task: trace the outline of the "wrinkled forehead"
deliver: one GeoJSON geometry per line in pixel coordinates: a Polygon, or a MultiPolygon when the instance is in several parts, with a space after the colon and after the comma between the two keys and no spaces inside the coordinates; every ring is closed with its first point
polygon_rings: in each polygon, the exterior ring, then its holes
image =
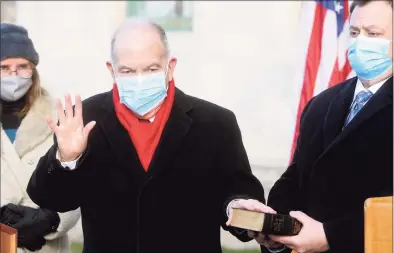
{"type": "Polygon", "coordinates": [[[393,21],[393,17],[392,12],[393,10],[389,3],[385,1],[375,1],[367,4],[363,6],[357,6],[351,15],[350,20],[350,24],[351,26],[360,28],[364,27],[375,26],[382,29],[387,29],[391,30],[393,21]]]}
{"type": "Polygon", "coordinates": [[[117,35],[114,47],[116,60],[117,65],[124,65],[132,67],[142,67],[150,64],[153,62],[165,62],[166,55],[166,51],[164,46],[160,39],[159,34],[151,29],[136,29],[132,31],[126,31],[122,32],[117,35]]]}

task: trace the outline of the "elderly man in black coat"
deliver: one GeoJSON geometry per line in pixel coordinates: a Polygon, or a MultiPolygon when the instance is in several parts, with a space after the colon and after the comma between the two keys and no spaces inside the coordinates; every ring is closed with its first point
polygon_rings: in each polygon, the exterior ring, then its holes
{"type": "Polygon", "coordinates": [[[159,252],[184,253],[221,253],[220,225],[243,241],[251,240],[246,231],[225,226],[233,207],[272,212],[264,203],[264,189],[252,173],[235,116],[231,111],[200,99],[187,95],[177,88],[173,76],[177,59],[169,57],[168,43],[164,30],[156,24],[148,21],[131,19],[126,21],[115,34],[112,43],[112,62],[106,63],[114,80],[113,90],[92,97],[82,102],[77,95],[73,114],[70,96],[66,96],[64,112],[61,102],[57,102],[59,125],[49,119],[49,123],[55,134],[55,144],[40,161],[29,183],[27,191],[32,200],[40,206],[61,212],[81,208],[84,237],[84,253],[155,253],[159,252]]]}

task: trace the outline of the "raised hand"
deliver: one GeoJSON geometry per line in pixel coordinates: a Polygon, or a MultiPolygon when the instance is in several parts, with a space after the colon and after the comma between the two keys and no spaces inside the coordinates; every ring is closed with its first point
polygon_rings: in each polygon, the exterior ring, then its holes
{"type": "Polygon", "coordinates": [[[84,126],[82,114],[82,105],[81,98],[78,94],[75,98],[75,110],[73,114],[72,104],[70,95],[66,95],[65,98],[65,111],[59,98],[56,102],[57,112],[59,121],[59,125],[55,124],[52,119],[47,119],[48,124],[56,136],[58,145],[60,158],[64,161],[72,161],[76,159],[86,149],[87,145],[88,137],[90,132],[93,128],[97,122],[93,121],[89,122],[86,126],[84,126]]]}

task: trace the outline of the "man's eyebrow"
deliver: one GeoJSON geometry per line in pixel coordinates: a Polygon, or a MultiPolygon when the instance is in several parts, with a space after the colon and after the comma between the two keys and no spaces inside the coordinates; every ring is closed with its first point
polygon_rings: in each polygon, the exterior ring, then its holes
{"type": "Polygon", "coordinates": [[[353,30],[359,30],[359,28],[351,25],[350,26],[349,28],[353,30]]]}
{"type": "Polygon", "coordinates": [[[157,63],[152,63],[154,64],[151,64],[145,68],[157,67],[160,68],[161,66],[161,65],[157,63]]]}
{"type": "Polygon", "coordinates": [[[371,25],[367,26],[363,26],[363,27],[365,30],[369,30],[376,29],[384,31],[384,29],[379,27],[375,25],[371,25]]]}
{"type": "Polygon", "coordinates": [[[124,65],[120,65],[116,68],[121,69],[132,69],[134,68],[130,67],[124,65]]]}

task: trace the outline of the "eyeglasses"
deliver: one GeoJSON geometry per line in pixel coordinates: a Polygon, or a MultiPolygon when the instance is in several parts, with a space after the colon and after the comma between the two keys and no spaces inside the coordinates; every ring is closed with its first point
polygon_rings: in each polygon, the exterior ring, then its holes
{"type": "Polygon", "coordinates": [[[33,73],[33,69],[29,66],[18,66],[16,70],[13,70],[7,66],[1,66],[0,69],[0,76],[3,77],[8,77],[10,76],[15,72],[17,76],[23,77],[26,78],[32,77],[33,73]]]}

